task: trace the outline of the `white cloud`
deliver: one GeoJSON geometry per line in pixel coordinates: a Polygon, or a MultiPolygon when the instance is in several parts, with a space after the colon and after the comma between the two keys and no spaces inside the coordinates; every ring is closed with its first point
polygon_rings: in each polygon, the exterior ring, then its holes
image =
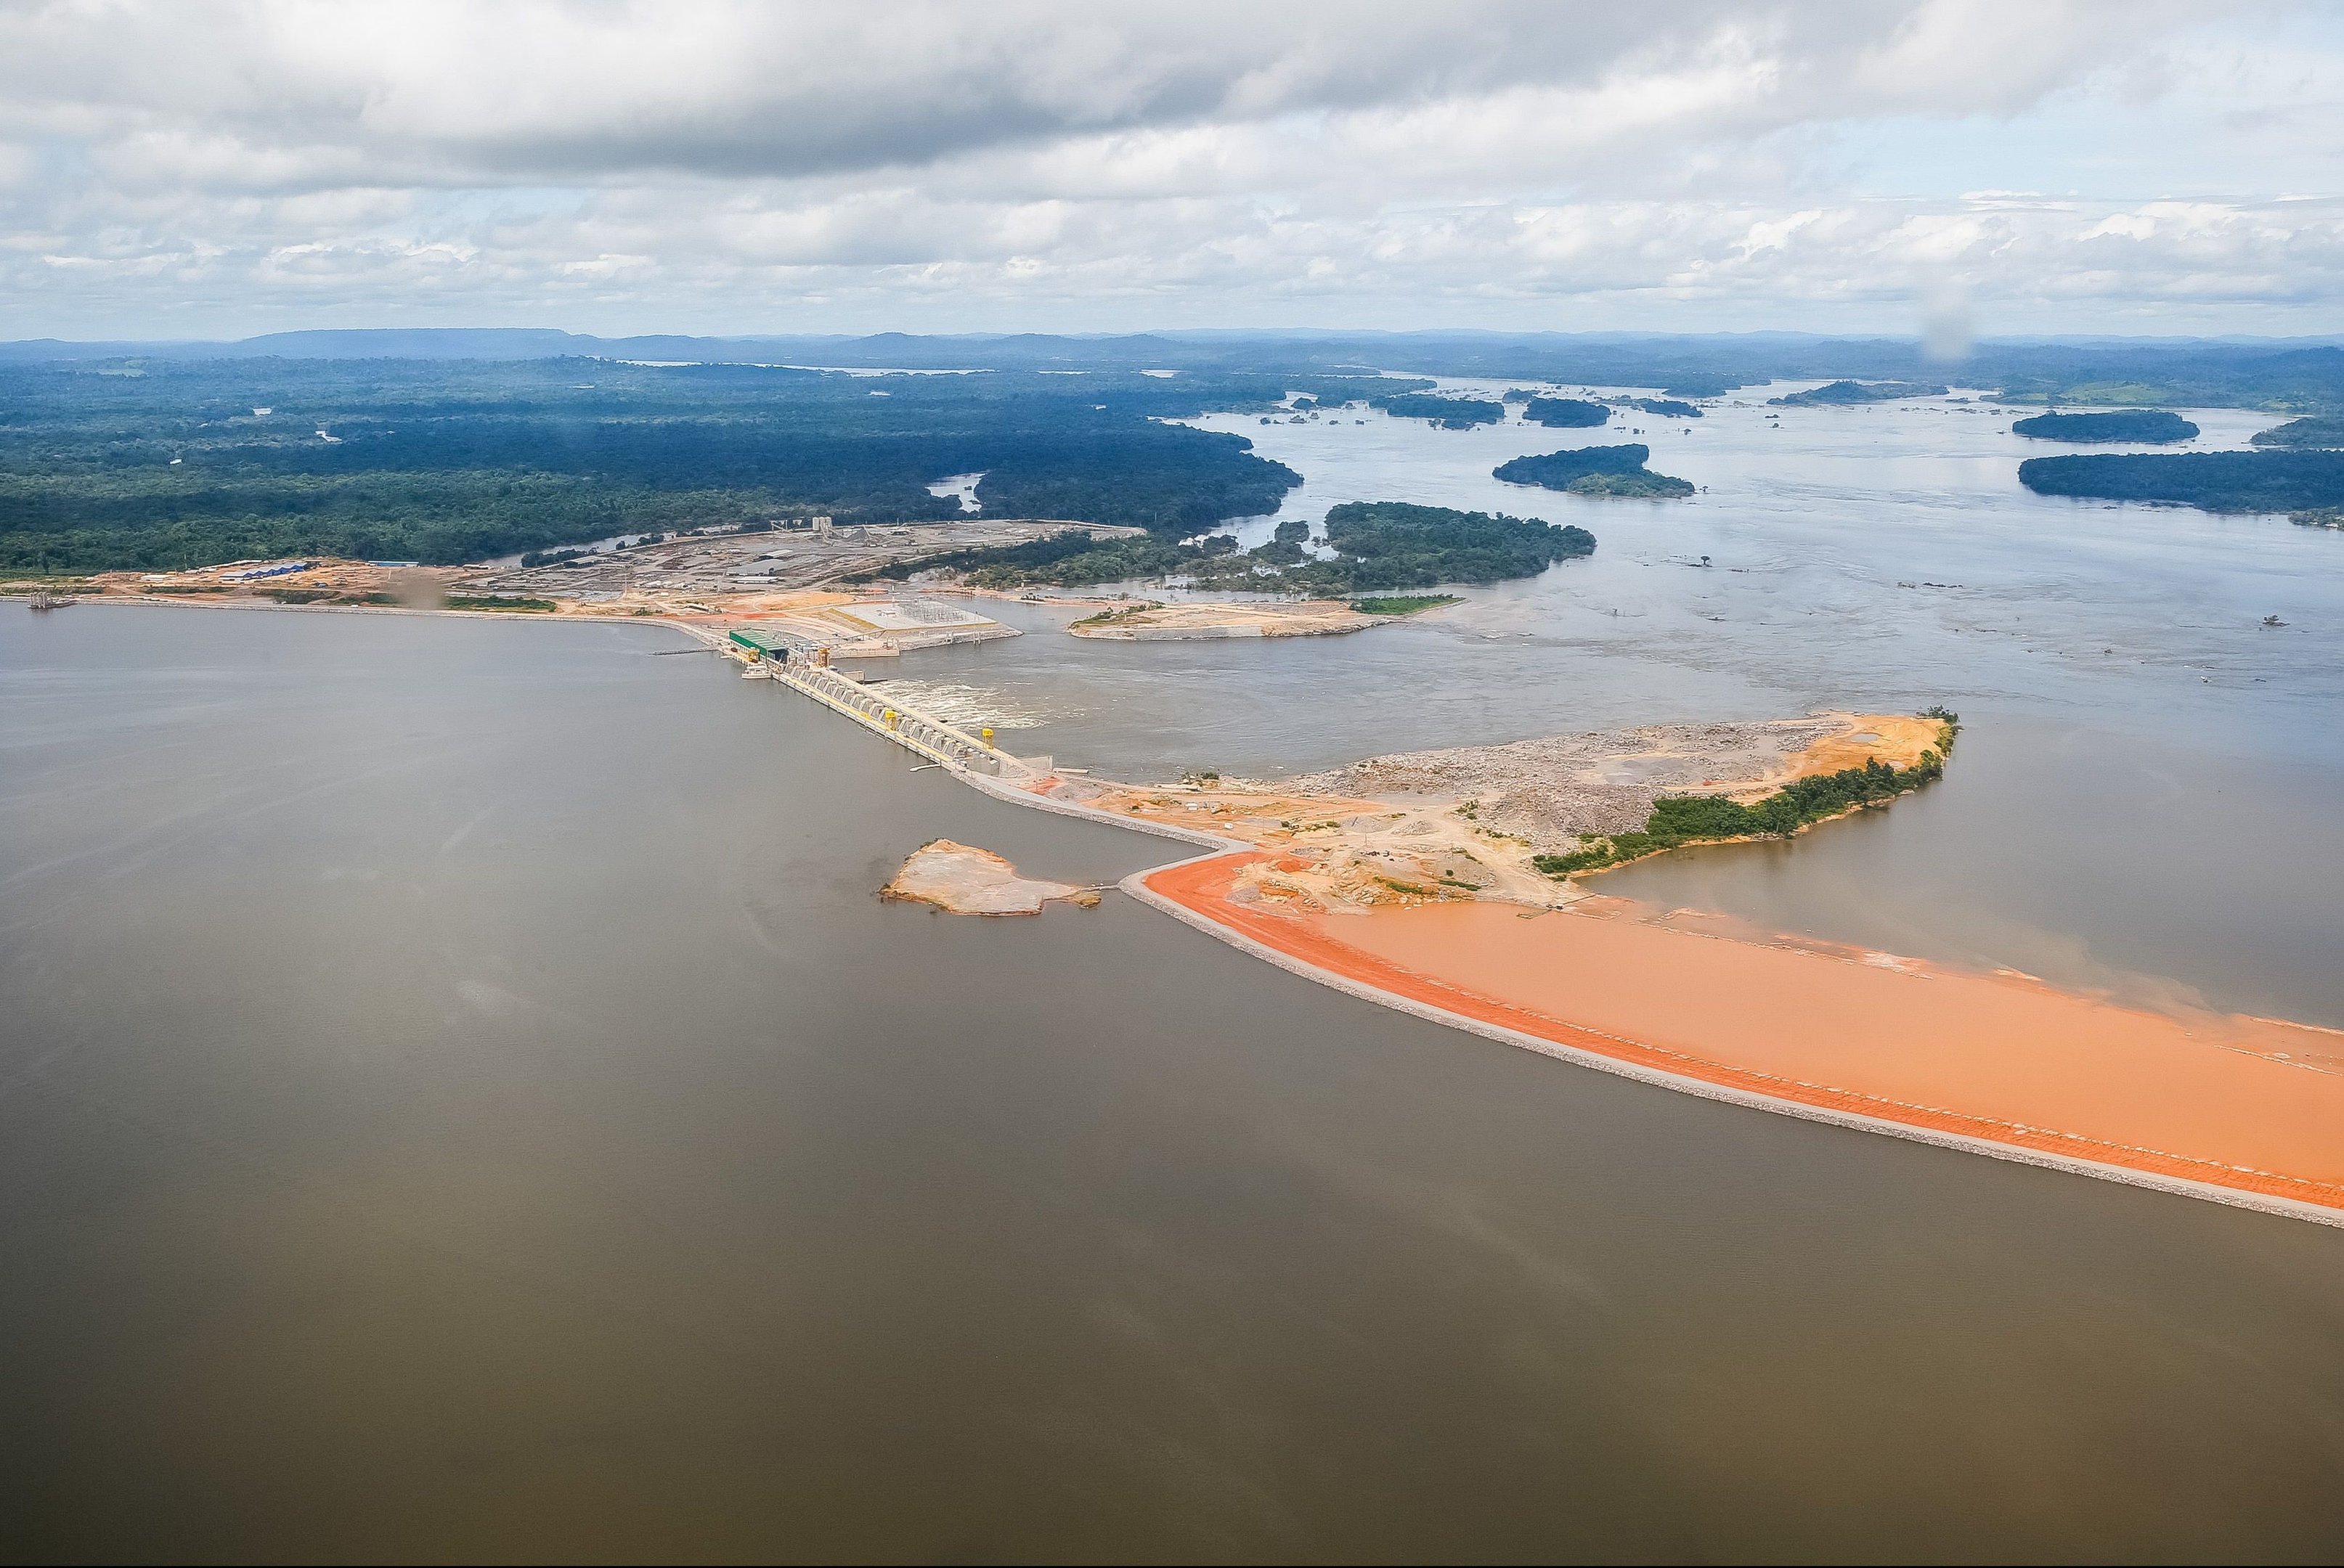
{"type": "Polygon", "coordinates": [[[1650,4],[1640,7],[1207,4],[1145,12],[1061,4],[353,5],[264,0],[213,7],[83,0],[0,7],[0,302],[17,335],[180,336],[314,325],[536,322],[591,330],[782,330],[1275,325],[1914,328],[1925,297],[1965,297],[1985,329],[2334,329],[2339,271],[2339,42],[2323,15],[2273,6],[2200,26],[2184,7],[1949,0],[1853,5],[1650,4]]]}

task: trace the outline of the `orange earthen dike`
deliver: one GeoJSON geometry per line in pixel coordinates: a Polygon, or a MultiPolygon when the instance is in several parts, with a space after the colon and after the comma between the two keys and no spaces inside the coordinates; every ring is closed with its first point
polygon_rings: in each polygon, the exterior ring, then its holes
{"type": "Polygon", "coordinates": [[[1228,898],[1238,871],[1265,856],[1248,851],[1217,854],[1135,875],[1123,885],[1137,898],[1297,973],[1409,1012],[1542,1052],[1712,1098],[2344,1226],[2344,1033],[2289,1022],[2225,1015],[2165,1015],[2063,991],[2018,975],[1967,973],[1885,956],[1740,940],[1572,910],[1540,912],[1490,901],[1442,902],[1341,914],[1288,912],[1228,898]]]}

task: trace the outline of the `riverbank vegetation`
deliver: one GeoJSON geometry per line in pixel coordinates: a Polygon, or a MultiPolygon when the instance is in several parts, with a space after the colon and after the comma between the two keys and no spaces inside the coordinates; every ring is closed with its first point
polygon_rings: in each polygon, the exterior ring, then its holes
{"type": "Polygon", "coordinates": [[[2187,505],[2215,512],[2298,512],[2344,506],[2344,450],[2261,450],[2200,453],[2072,455],[2026,459],[2018,468],[2020,483],[2041,495],[2187,505]]]}
{"type": "Polygon", "coordinates": [[[1637,498],[1680,498],[1695,494],[1695,486],[1680,478],[1652,472],[1645,467],[1651,448],[1640,442],[1517,457],[1492,469],[1493,477],[1504,482],[1539,487],[1579,495],[1637,498]]]}
{"type": "Polygon", "coordinates": [[[556,601],[545,598],[520,597],[450,595],[444,599],[444,608],[451,609],[540,613],[551,612],[559,608],[556,601]]]}
{"type": "Polygon", "coordinates": [[[1458,596],[1444,594],[1389,595],[1367,597],[1351,601],[1348,607],[1356,612],[1382,617],[1403,617],[1463,601],[1458,596]]]}
{"type": "Polygon", "coordinates": [[[248,359],[119,365],[0,363],[0,567],[156,570],[298,554],[450,564],[572,546],[604,538],[828,514],[844,525],[960,517],[959,500],[926,492],[939,475],[983,472],[976,495],[986,515],[1135,525],[1167,538],[1191,537],[1231,518],[1273,512],[1299,477],[1256,455],[1243,437],[1169,422],[1212,410],[1272,410],[1294,391],[1326,401],[1408,395],[1409,383],[1370,377],[1200,375],[1167,379],[1131,374],[850,377],[744,365],[642,366],[580,358],[509,361],[248,359]]]}
{"type": "Polygon", "coordinates": [[[2011,431],[2026,437],[2078,443],[2118,443],[2165,444],[2187,440],[2200,434],[2198,426],[2167,410],[2127,409],[2107,412],[2081,413],[2048,413],[2016,421],[2011,431]]]}
{"type": "Polygon", "coordinates": [[[1596,539],[1584,529],[1531,519],[1395,502],[1338,505],[1325,515],[1322,535],[1333,558],[1314,558],[1300,548],[1309,526],[1288,518],[1269,543],[1247,552],[1229,535],[1181,543],[1129,538],[1097,540],[1072,530],[1015,546],[961,550],[893,565],[865,579],[899,578],[931,570],[950,571],[973,587],[999,590],[1037,587],[1069,588],[1172,577],[1213,588],[1334,598],[1448,584],[1487,584],[1536,575],[1556,562],[1592,554],[1596,539]]]}
{"type": "Polygon", "coordinates": [[[1532,863],[1541,873],[1559,878],[1601,869],[1693,844],[1791,836],[1809,825],[1862,808],[1880,804],[1941,779],[1960,727],[1957,714],[1937,706],[1921,716],[1938,720],[1938,744],[1901,769],[1871,759],[1862,767],[1798,779],[1748,806],[1724,796],[1662,797],[1655,800],[1644,829],[1585,841],[1577,851],[1535,856],[1532,863]]]}
{"type": "Polygon", "coordinates": [[[2344,448],[2344,417],[2307,417],[2273,428],[2259,432],[2251,437],[2250,445],[2260,447],[2298,448],[2344,448]]]}

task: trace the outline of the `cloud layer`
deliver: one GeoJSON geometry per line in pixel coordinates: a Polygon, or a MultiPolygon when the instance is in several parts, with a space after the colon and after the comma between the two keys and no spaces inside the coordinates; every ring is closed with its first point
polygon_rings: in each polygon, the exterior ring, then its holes
{"type": "Polygon", "coordinates": [[[2321,15],[2271,8],[2199,26],[2187,7],[1924,0],[1853,5],[1181,6],[1154,12],[1066,5],[231,5],[84,4],[0,5],[0,297],[15,336],[214,336],[301,326],[546,324],[584,330],[1069,329],[1246,325],[1913,330],[1928,307],[1972,312],[1988,330],[2338,330],[2344,267],[2339,42],[2321,15]]]}

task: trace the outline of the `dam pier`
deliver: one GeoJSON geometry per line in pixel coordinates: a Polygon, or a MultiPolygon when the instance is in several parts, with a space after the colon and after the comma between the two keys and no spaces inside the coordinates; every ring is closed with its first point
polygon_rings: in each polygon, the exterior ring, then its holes
{"type": "Polygon", "coordinates": [[[686,625],[683,628],[705,643],[743,661],[747,678],[771,679],[793,689],[933,763],[965,776],[1016,783],[1042,778],[1050,771],[1047,759],[1034,762],[1012,757],[995,747],[989,729],[975,736],[938,718],[898,703],[882,700],[830,663],[830,648],[803,638],[762,628],[737,628],[722,638],[702,628],[686,625]]]}

